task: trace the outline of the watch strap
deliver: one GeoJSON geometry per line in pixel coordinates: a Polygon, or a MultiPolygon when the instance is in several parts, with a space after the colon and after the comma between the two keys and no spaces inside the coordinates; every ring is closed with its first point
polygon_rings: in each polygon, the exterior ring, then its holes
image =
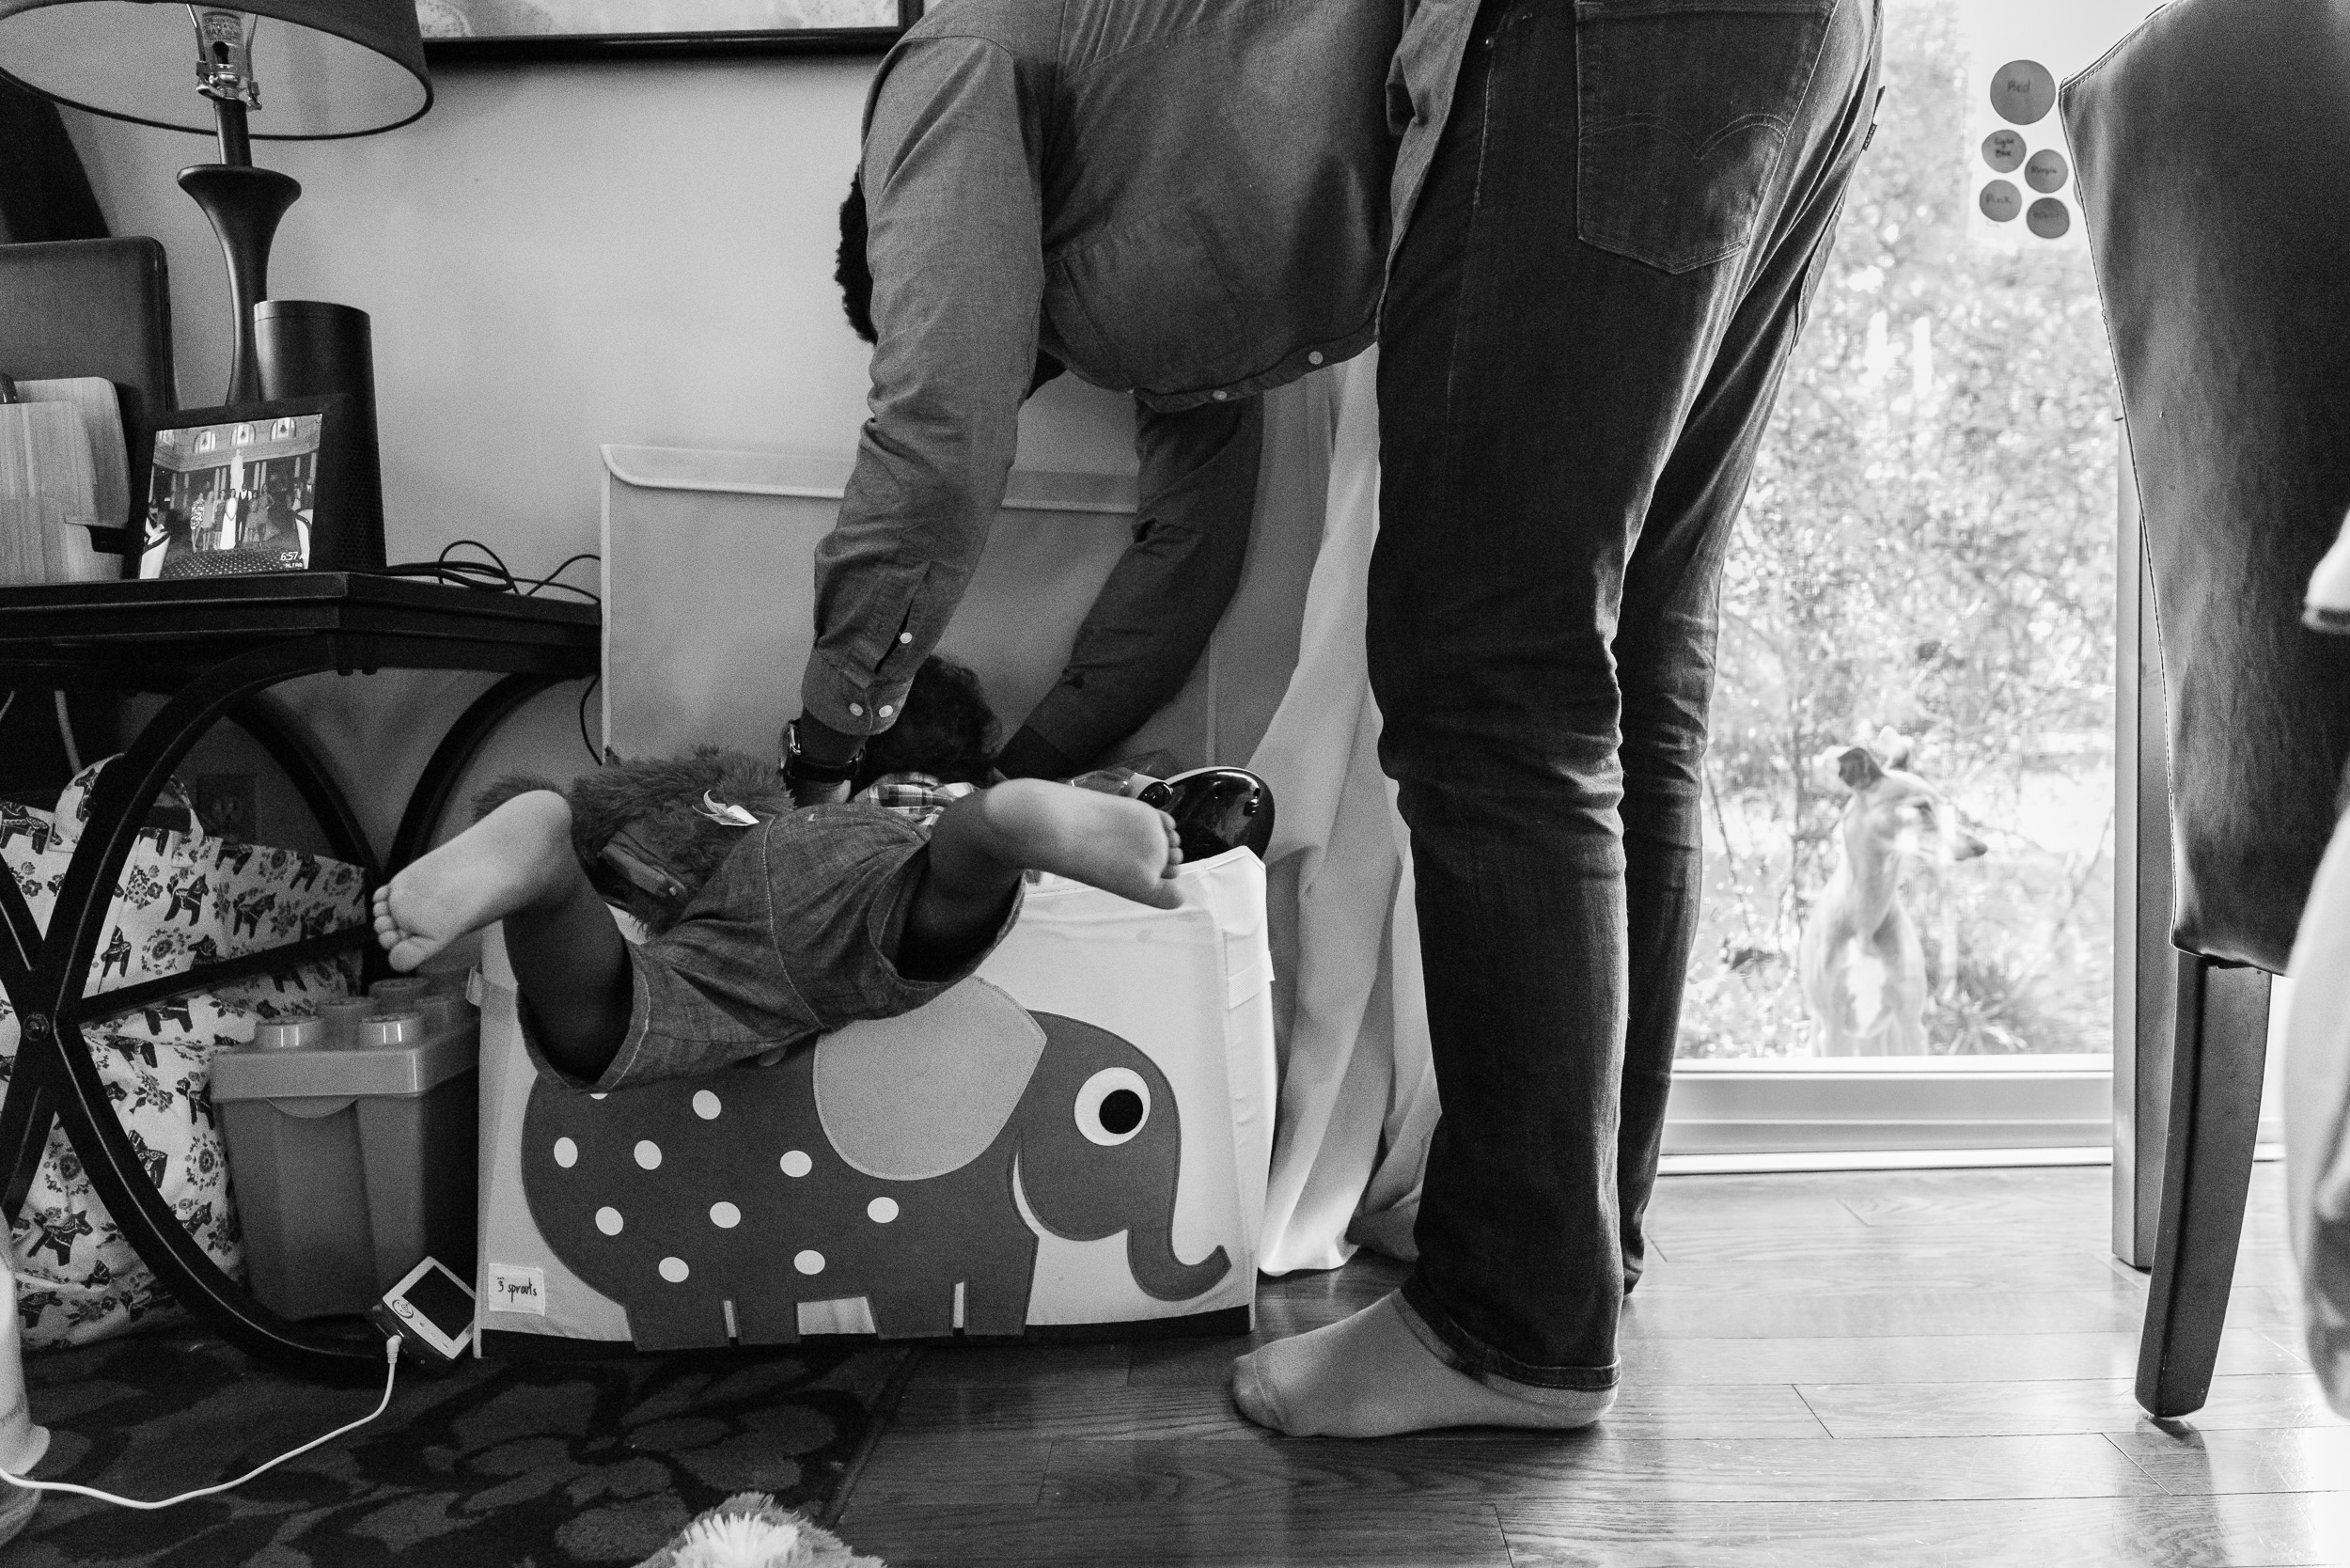
{"type": "Polygon", "coordinates": [[[802,749],[798,737],[797,719],[786,724],[783,774],[790,782],[843,783],[852,781],[862,760],[863,745],[848,759],[839,762],[823,762],[810,757],[802,749]]]}

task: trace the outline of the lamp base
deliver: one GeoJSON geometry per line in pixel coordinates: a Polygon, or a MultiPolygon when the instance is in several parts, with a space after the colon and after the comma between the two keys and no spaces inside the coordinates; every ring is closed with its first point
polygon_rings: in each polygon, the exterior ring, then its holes
{"type": "Polygon", "coordinates": [[[272,240],[282,215],[302,194],[297,180],[278,171],[249,165],[216,164],[193,165],[179,172],[179,183],[203,210],[220,240],[227,263],[234,323],[234,351],[227,404],[260,401],[261,390],[252,307],[267,296],[267,263],[272,240]]]}

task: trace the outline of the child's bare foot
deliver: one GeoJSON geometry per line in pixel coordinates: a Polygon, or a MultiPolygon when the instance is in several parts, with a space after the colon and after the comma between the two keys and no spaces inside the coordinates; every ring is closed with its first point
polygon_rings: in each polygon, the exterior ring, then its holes
{"type": "Polygon", "coordinates": [[[1162,909],[1178,907],[1182,897],[1173,881],[1183,859],[1175,823],[1166,813],[1136,801],[1039,779],[1013,779],[956,801],[933,830],[931,854],[933,875],[951,885],[966,863],[976,882],[987,882],[998,868],[1049,871],[1162,909]]]}
{"type": "Polygon", "coordinates": [[[566,893],[582,875],[572,846],[570,808],[561,795],[550,791],[534,791],[505,802],[466,831],[397,873],[373,898],[374,929],[396,971],[412,971],[456,938],[566,893]]]}

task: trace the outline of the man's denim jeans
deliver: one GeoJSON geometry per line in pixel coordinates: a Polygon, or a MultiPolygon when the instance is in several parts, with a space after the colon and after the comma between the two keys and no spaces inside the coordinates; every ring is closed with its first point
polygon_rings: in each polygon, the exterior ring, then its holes
{"type": "Polygon", "coordinates": [[[1369,655],[1386,726],[1381,748],[1412,835],[1434,1058],[1444,1109],[1428,1164],[1409,1301],[1471,1374],[1556,1389],[1613,1387],[1622,1294],[1638,1274],[1700,888],[1700,795],[1722,557],[1778,382],[1872,118],[1878,27],[1873,0],[1488,0],[1465,59],[1449,123],[1392,271],[1381,347],[1383,526],[1371,574],[1369,655]]]}

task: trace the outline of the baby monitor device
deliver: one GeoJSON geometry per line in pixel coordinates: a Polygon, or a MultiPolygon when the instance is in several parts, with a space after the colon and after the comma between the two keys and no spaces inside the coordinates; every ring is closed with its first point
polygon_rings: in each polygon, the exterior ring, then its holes
{"type": "Polygon", "coordinates": [[[402,1340],[413,1354],[427,1364],[444,1368],[451,1366],[471,1348],[475,1326],[475,1294],[446,1267],[429,1256],[409,1272],[368,1312],[368,1318],[388,1335],[402,1340]]]}

